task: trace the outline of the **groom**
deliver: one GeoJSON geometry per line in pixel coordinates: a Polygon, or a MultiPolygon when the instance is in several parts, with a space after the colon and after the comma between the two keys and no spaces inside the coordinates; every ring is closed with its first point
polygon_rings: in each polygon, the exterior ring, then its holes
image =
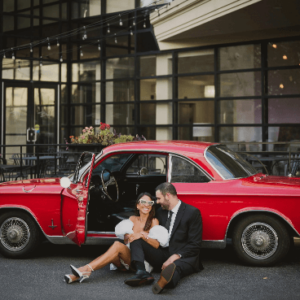
{"type": "Polygon", "coordinates": [[[165,287],[170,288],[174,288],[183,277],[204,269],[199,259],[200,249],[202,238],[202,221],[200,211],[196,208],[183,202],[178,199],[175,187],[170,183],[166,182],[159,185],[156,189],[157,204],[161,205],[156,214],[160,225],[165,226],[169,233],[169,247],[155,249],[143,240],[139,239],[132,242],[130,246],[131,250],[131,256],[132,264],[136,267],[137,271],[135,276],[124,282],[129,285],[138,285],[137,280],[144,284],[145,278],[149,278],[149,283],[153,282],[153,277],[145,271],[144,260],[148,261],[155,269],[161,271],[160,279],[153,285],[152,289],[153,293],[157,294],[161,292],[165,287]]]}

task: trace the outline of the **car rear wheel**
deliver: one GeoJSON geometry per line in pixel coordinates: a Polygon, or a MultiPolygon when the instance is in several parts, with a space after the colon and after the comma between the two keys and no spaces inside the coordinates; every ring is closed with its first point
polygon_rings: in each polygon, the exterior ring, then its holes
{"type": "Polygon", "coordinates": [[[233,232],[233,244],[235,251],[240,259],[247,264],[259,266],[269,266],[274,264],[281,260],[287,253],[290,247],[290,238],[287,230],[284,224],[271,216],[260,214],[249,216],[239,221],[233,232]]]}
{"type": "Polygon", "coordinates": [[[37,246],[40,240],[40,230],[34,220],[30,216],[23,212],[17,211],[12,211],[4,214],[0,216],[0,251],[4,256],[14,258],[21,258],[29,256],[37,246]]]}

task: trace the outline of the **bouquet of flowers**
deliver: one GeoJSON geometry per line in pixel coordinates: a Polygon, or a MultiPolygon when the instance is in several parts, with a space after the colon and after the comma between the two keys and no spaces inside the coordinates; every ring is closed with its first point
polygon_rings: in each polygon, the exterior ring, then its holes
{"type": "Polygon", "coordinates": [[[82,134],[79,136],[70,136],[71,142],[73,144],[87,144],[98,143],[104,146],[108,146],[114,144],[127,142],[141,140],[146,140],[144,136],[140,137],[137,134],[136,137],[135,137],[131,135],[122,135],[121,133],[117,133],[116,130],[111,131],[111,128],[109,124],[106,124],[101,122],[99,127],[99,131],[95,132],[95,128],[91,126],[90,127],[86,127],[82,130],[82,134]]]}

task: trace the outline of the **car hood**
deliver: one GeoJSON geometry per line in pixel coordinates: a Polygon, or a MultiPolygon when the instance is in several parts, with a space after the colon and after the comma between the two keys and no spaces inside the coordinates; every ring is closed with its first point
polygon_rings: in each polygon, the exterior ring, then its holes
{"type": "Polygon", "coordinates": [[[26,193],[30,192],[35,193],[60,194],[61,193],[63,189],[60,185],[60,178],[44,178],[40,179],[22,180],[0,183],[0,194],[9,193],[26,193]]]}

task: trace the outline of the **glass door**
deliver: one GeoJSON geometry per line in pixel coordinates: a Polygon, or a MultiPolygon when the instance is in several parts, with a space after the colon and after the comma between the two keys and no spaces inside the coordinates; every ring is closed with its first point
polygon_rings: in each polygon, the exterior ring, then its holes
{"type": "MultiPolygon", "coordinates": [[[[34,152],[30,145],[39,144],[57,144],[57,119],[56,115],[57,107],[57,85],[53,84],[41,84],[9,83],[5,83],[4,88],[4,116],[5,120],[4,125],[4,143],[7,145],[18,145],[22,144],[27,146],[26,152],[34,152]]],[[[6,153],[20,153],[20,147],[15,147],[7,149],[6,153]]],[[[47,152],[49,148],[45,146],[45,149],[38,148],[39,152],[47,152]]]]}

